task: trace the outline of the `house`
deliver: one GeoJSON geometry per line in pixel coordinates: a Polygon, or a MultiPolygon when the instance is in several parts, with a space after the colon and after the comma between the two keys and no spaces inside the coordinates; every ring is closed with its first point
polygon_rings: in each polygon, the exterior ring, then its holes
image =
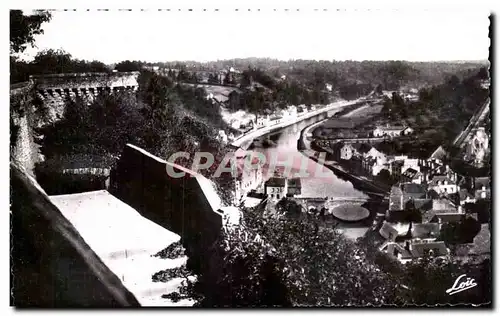
{"type": "Polygon", "coordinates": [[[406,136],[411,134],[415,131],[410,127],[407,127],[403,129],[402,134],[406,136]]]}
{"type": "Polygon", "coordinates": [[[247,194],[250,190],[255,189],[261,184],[263,179],[263,175],[262,164],[258,158],[259,157],[253,157],[252,161],[247,161],[251,154],[239,148],[234,154],[236,159],[236,172],[237,172],[235,180],[235,197],[237,201],[238,201],[247,194]]]}
{"type": "Polygon", "coordinates": [[[401,176],[401,182],[405,183],[411,183],[422,184],[422,183],[424,179],[423,175],[421,172],[414,169],[410,167],[411,168],[406,169],[402,175],[401,176]]]}
{"type": "MultiPolygon", "coordinates": [[[[387,160],[387,156],[383,153],[379,151],[374,147],[370,145],[362,143],[357,149],[357,151],[365,158],[369,157],[375,159],[378,163],[382,164],[386,162],[387,160]]],[[[354,144],[357,145],[359,144],[354,144]]]]}
{"type": "Polygon", "coordinates": [[[396,223],[385,221],[384,221],[379,231],[380,235],[388,241],[397,241],[395,240],[399,238],[399,239],[403,238],[408,235],[409,238],[409,234],[411,227],[412,226],[408,223],[396,223]]]}
{"type": "Polygon", "coordinates": [[[270,120],[269,115],[261,115],[256,117],[256,124],[255,124],[257,128],[264,127],[266,127],[269,123],[270,120]]]}
{"type": "Polygon", "coordinates": [[[475,196],[470,193],[469,192],[467,189],[460,189],[459,191],[460,205],[462,206],[468,203],[475,203],[476,201],[475,196]]]}
{"type": "Polygon", "coordinates": [[[449,250],[446,247],[444,241],[418,240],[405,241],[404,246],[398,243],[394,242],[387,242],[382,245],[379,249],[387,254],[391,257],[398,260],[402,263],[406,263],[412,260],[421,258],[427,254],[434,257],[445,257],[449,254],[449,250]]]}
{"type": "Polygon", "coordinates": [[[489,151],[489,136],[486,132],[484,127],[479,127],[468,141],[466,145],[466,157],[472,160],[473,159],[475,164],[481,164],[483,161],[486,155],[489,151]]]}
{"type": "Polygon", "coordinates": [[[413,200],[426,199],[426,191],[423,185],[421,185],[414,183],[405,183],[401,184],[392,186],[391,191],[389,197],[389,211],[397,211],[404,210],[407,202],[411,199],[413,200]]]}
{"type": "Polygon", "coordinates": [[[448,216],[445,214],[459,214],[463,215],[460,208],[457,208],[452,202],[444,198],[439,199],[432,199],[432,205],[430,209],[422,210],[422,223],[436,222],[440,223],[439,218],[441,218],[441,222],[453,221],[460,218],[459,216],[448,216]]]}
{"type": "Polygon", "coordinates": [[[411,235],[413,239],[427,240],[432,239],[434,240],[439,237],[440,233],[440,225],[437,223],[414,223],[413,225],[412,223],[411,235]]]}
{"type": "Polygon", "coordinates": [[[462,213],[436,213],[434,217],[428,222],[431,223],[436,223],[440,224],[454,222],[459,222],[463,220],[466,216],[466,214],[462,213]]]}
{"type": "Polygon", "coordinates": [[[374,137],[382,137],[387,136],[392,138],[393,137],[401,136],[406,127],[400,126],[392,126],[386,125],[388,126],[378,126],[374,129],[373,134],[374,137]]]}
{"type": "Polygon", "coordinates": [[[356,148],[351,144],[345,144],[341,142],[339,142],[339,158],[343,160],[350,160],[353,156],[354,155],[358,154],[358,152],[356,148]]]}
{"type": "Polygon", "coordinates": [[[391,191],[389,197],[389,210],[392,211],[396,211],[403,210],[404,208],[403,200],[404,200],[403,196],[403,192],[399,186],[398,185],[394,185],[393,187],[392,185],[391,191]]]}
{"type": "Polygon", "coordinates": [[[448,155],[448,153],[444,150],[443,146],[439,146],[430,156],[428,160],[442,163],[442,162],[448,155]]]}
{"type": "Polygon", "coordinates": [[[286,196],[287,192],[287,182],[285,178],[281,177],[270,177],[265,183],[265,194],[272,200],[278,200],[286,196]]]}
{"type": "Polygon", "coordinates": [[[292,178],[287,180],[287,191],[286,196],[289,196],[291,197],[302,194],[301,193],[301,179],[299,178],[292,178]]]}
{"type": "Polygon", "coordinates": [[[283,121],[283,117],[275,114],[276,115],[272,115],[269,119],[270,126],[271,125],[273,125],[281,123],[283,121]]]}
{"type": "Polygon", "coordinates": [[[459,188],[455,181],[451,180],[447,175],[437,175],[433,177],[432,177],[431,181],[428,183],[428,187],[430,190],[434,190],[436,192],[440,195],[445,195],[457,193],[459,188]]]}
{"type": "Polygon", "coordinates": [[[490,199],[491,197],[490,178],[488,177],[479,177],[474,179],[474,186],[475,198],[476,200],[483,199],[490,199]]]}

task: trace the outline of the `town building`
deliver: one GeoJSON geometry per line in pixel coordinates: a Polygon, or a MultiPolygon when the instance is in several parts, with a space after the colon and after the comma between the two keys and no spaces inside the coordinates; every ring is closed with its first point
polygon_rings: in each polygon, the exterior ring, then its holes
{"type": "Polygon", "coordinates": [[[287,195],[287,181],[285,178],[281,177],[270,177],[265,183],[265,193],[268,197],[269,199],[274,200],[279,200],[287,195]]]}
{"type": "Polygon", "coordinates": [[[391,126],[387,124],[386,126],[377,126],[373,131],[373,136],[376,137],[396,137],[413,133],[413,129],[409,127],[401,126],[391,126]]]}
{"type": "Polygon", "coordinates": [[[462,206],[469,203],[475,203],[476,201],[475,196],[470,193],[469,192],[467,189],[460,189],[459,192],[460,205],[462,206]]]}
{"type": "Polygon", "coordinates": [[[410,167],[411,168],[406,169],[401,176],[401,182],[404,183],[411,183],[422,184],[424,180],[424,176],[421,172],[410,167]]]}
{"type": "Polygon", "coordinates": [[[449,177],[446,175],[437,175],[432,177],[432,178],[428,184],[428,189],[433,190],[440,195],[445,195],[457,193],[459,188],[455,181],[454,181],[449,177]]]}
{"type": "Polygon", "coordinates": [[[475,197],[476,201],[482,199],[490,199],[491,197],[490,178],[488,177],[479,177],[474,179],[474,187],[475,197]]]}
{"type": "Polygon", "coordinates": [[[292,197],[295,196],[301,195],[301,179],[299,178],[289,178],[291,179],[287,179],[287,189],[286,196],[292,197]]]}
{"type": "Polygon", "coordinates": [[[237,172],[235,180],[235,197],[236,201],[240,201],[249,191],[257,188],[261,184],[263,180],[263,176],[262,165],[258,157],[255,157],[250,161],[247,160],[250,159],[250,154],[240,149],[238,149],[235,153],[237,172]]]}
{"type": "Polygon", "coordinates": [[[466,144],[465,151],[466,154],[465,159],[468,160],[473,160],[474,164],[481,165],[486,156],[489,151],[489,137],[486,132],[484,127],[478,127],[475,132],[466,144]]]}
{"type": "Polygon", "coordinates": [[[424,186],[420,184],[412,183],[400,183],[400,184],[392,186],[391,191],[389,197],[389,211],[397,211],[404,210],[406,204],[410,199],[414,200],[423,199],[427,198],[426,190],[424,186]]]}
{"type": "Polygon", "coordinates": [[[333,152],[339,159],[344,160],[350,160],[353,156],[354,155],[358,154],[358,152],[354,146],[352,145],[354,144],[339,142],[332,145],[333,152]]]}
{"type": "Polygon", "coordinates": [[[399,261],[404,264],[413,260],[424,257],[426,254],[435,257],[445,258],[449,253],[449,251],[446,247],[444,241],[433,241],[423,240],[419,241],[415,240],[411,240],[404,244],[404,246],[398,243],[394,242],[387,242],[382,245],[379,249],[383,252],[387,253],[391,257],[399,261]]]}
{"type": "Polygon", "coordinates": [[[256,117],[255,126],[258,128],[265,127],[269,125],[270,120],[269,115],[259,115],[256,117]]]}

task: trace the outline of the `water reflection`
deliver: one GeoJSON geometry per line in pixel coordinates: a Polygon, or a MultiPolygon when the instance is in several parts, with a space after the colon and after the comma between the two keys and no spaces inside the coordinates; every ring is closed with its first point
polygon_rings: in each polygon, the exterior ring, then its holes
{"type": "MultiPolygon", "coordinates": [[[[332,171],[321,165],[309,159],[298,151],[297,146],[301,130],[310,125],[326,118],[326,114],[296,123],[277,132],[272,133],[254,142],[253,150],[258,151],[264,154],[268,163],[264,167],[264,174],[266,179],[273,175],[274,170],[269,170],[269,162],[276,161],[276,166],[280,166],[289,171],[292,176],[299,176],[302,180],[302,196],[307,197],[367,197],[364,193],[354,188],[350,182],[338,178],[332,171]],[[308,174],[304,176],[304,171],[308,174]],[[271,141],[263,141],[266,139],[271,141]]],[[[334,115],[332,111],[328,116],[334,115]]]]}

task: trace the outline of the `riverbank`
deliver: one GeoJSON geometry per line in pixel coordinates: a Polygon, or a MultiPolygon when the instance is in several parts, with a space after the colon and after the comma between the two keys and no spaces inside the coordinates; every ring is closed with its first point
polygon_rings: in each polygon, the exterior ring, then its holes
{"type": "Polygon", "coordinates": [[[363,100],[358,99],[351,101],[345,101],[345,100],[332,103],[324,107],[293,117],[291,117],[287,120],[267,126],[255,129],[239,137],[232,142],[231,145],[236,148],[245,146],[252,142],[255,138],[259,137],[279,129],[281,129],[297,123],[332,110],[334,110],[357,104],[362,104],[363,100]]]}
{"type": "MultiPolygon", "coordinates": [[[[353,174],[350,170],[346,170],[335,161],[330,160],[322,162],[324,166],[333,172],[340,178],[351,182],[355,188],[363,192],[368,195],[383,196],[387,195],[391,188],[389,187],[378,183],[362,176],[353,174]]],[[[297,146],[299,151],[307,157],[317,163],[320,163],[318,157],[319,152],[321,152],[320,148],[315,147],[305,136],[313,129],[327,120],[326,118],[325,120],[315,123],[303,129],[300,135],[297,146]]]]}

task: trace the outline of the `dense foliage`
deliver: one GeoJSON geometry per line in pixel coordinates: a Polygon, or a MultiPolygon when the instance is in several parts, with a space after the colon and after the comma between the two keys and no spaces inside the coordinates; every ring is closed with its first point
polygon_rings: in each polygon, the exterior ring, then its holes
{"type": "Polygon", "coordinates": [[[457,135],[464,129],[475,112],[482,106],[489,96],[489,90],[480,87],[482,80],[488,78],[486,68],[481,68],[478,72],[466,77],[462,81],[456,76],[451,76],[445,83],[429,88],[422,88],[419,92],[419,101],[404,100],[398,93],[393,93],[391,98],[385,98],[382,112],[384,116],[396,124],[406,124],[412,126],[416,132],[411,136],[401,139],[387,140],[377,145],[378,149],[388,154],[404,154],[422,158],[427,158],[435,149],[441,145],[448,149],[457,135]]]}
{"type": "Polygon", "coordinates": [[[34,46],[35,36],[43,33],[42,24],[51,20],[52,17],[49,11],[35,10],[33,15],[24,15],[22,10],[10,10],[10,54],[24,52],[28,45],[34,46]]]}
{"type": "Polygon", "coordinates": [[[354,243],[330,227],[323,225],[319,216],[303,214],[293,200],[282,200],[277,213],[266,212],[261,208],[243,210],[244,217],[243,226],[224,232],[219,245],[209,250],[212,260],[198,278],[198,282],[189,286],[201,306],[329,306],[410,305],[458,303],[486,303],[491,301],[491,284],[488,260],[477,263],[466,263],[427,257],[403,265],[381,253],[373,242],[373,236],[364,237],[354,243]],[[453,296],[447,295],[446,290],[452,286],[455,279],[464,272],[475,279],[479,285],[476,289],[453,296]]]}
{"type": "Polygon", "coordinates": [[[33,61],[29,62],[19,60],[11,56],[10,60],[11,74],[11,83],[27,81],[30,75],[56,74],[61,73],[74,73],[97,72],[111,72],[111,69],[103,63],[98,61],[88,61],[75,59],[68,53],[62,50],[49,49],[40,52],[35,56],[33,61]]]}

